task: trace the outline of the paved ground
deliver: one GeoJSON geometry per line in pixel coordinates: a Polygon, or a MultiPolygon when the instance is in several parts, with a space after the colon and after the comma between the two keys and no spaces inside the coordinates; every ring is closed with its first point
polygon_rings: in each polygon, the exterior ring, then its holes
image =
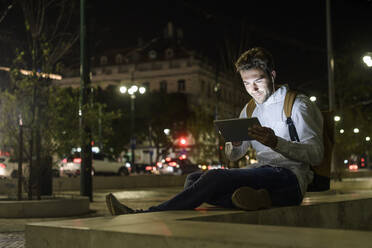
{"type": "MultiPolygon", "coordinates": [[[[108,211],[105,204],[105,195],[110,192],[113,192],[117,196],[119,200],[125,203],[129,206],[136,209],[140,208],[144,209],[162,202],[170,198],[182,189],[181,187],[168,187],[166,188],[149,188],[122,190],[115,189],[111,190],[102,190],[94,192],[93,201],[90,205],[91,213],[87,215],[67,218],[38,218],[18,219],[10,218],[12,219],[0,218],[0,248],[21,248],[25,247],[24,232],[26,223],[39,222],[77,218],[85,218],[109,215],[108,211]]],[[[67,195],[78,195],[79,191],[62,192],[67,195]]]]}
{"type": "MultiPolygon", "coordinates": [[[[145,209],[151,206],[156,205],[168,199],[178,193],[183,187],[168,187],[166,188],[149,188],[131,189],[125,190],[121,189],[105,190],[101,190],[94,192],[93,199],[94,200],[90,205],[91,213],[87,215],[67,218],[54,218],[12,219],[0,218],[0,248],[21,248],[25,247],[24,232],[26,223],[58,220],[95,217],[109,215],[109,213],[105,205],[105,195],[110,192],[113,192],[118,199],[130,207],[138,209],[145,209]]],[[[337,198],[342,197],[342,194],[348,191],[352,191],[359,195],[369,195],[366,197],[372,197],[372,188],[369,188],[372,178],[357,179],[353,179],[343,180],[343,183],[338,183],[337,194],[337,198]],[[369,187],[362,189],[355,188],[356,182],[359,188],[362,185],[366,185],[369,187]],[[351,187],[347,186],[349,181],[353,183],[351,187]]],[[[331,195],[336,195],[336,191],[331,191],[325,194],[311,194],[311,201],[317,201],[321,202],[329,200],[331,195]]],[[[67,195],[78,195],[79,191],[62,192],[67,195]]],[[[304,203],[305,205],[310,198],[304,198],[304,203]]]]}

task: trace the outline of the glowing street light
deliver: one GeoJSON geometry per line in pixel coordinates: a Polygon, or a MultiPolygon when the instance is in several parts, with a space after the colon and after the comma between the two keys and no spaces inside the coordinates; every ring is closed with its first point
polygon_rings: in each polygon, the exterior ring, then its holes
{"type": "Polygon", "coordinates": [[[119,89],[122,94],[125,94],[127,92],[127,88],[125,86],[121,86],[119,89]]]}
{"type": "Polygon", "coordinates": [[[132,168],[136,170],[135,163],[135,153],[136,139],[134,134],[135,118],[135,106],[136,92],[138,92],[142,95],[146,92],[146,88],[144,87],[139,87],[136,85],[132,85],[128,88],[125,86],[121,86],[119,89],[120,93],[124,94],[128,93],[130,95],[131,101],[131,138],[130,142],[131,148],[131,160],[132,168]]]}
{"type": "Polygon", "coordinates": [[[341,117],[339,116],[334,116],[334,121],[335,121],[337,122],[341,120],[341,117]]]}
{"type": "Polygon", "coordinates": [[[339,133],[340,132],[342,135],[344,133],[344,129],[340,129],[339,133]]]}
{"type": "Polygon", "coordinates": [[[310,99],[313,103],[314,102],[318,99],[314,96],[311,96],[310,99]]]}
{"type": "Polygon", "coordinates": [[[355,133],[359,133],[360,130],[358,128],[354,128],[353,131],[355,133]]]}
{"type": "Polygon", "coordinates": [[[170,129],[167,128],[163,130],[163,131],[165,135],[169,135],[170,133],[170,129]]]}
{"type": "Polygon", "coordinates": [[[142,94],[144,94],[146,92],[146,88],[144,87],[140,87],[139,89],[139,93],[142,94]]]}
{"type": "Polygon", "coordinates": [[[368,67],[372,67],[372,57],[371,53],[366,54],[368,55],[363,56],[363,61],[368,67]]]}
{"type": "Polygon", "coordinates": [[[368,135],[365,139],[368,143],[371,139],[368,135]]]}

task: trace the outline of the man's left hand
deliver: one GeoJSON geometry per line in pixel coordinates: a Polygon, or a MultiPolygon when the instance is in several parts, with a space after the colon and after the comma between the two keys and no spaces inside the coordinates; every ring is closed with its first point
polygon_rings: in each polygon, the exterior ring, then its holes
{"type": "Polygon", "coordinates": [[[253,126],[253,127],[248,129],[248,132],[249,136],[250,136],[257,141],[273,149],[276,147],[278,141],[277,136],[276,136],[274,131],[271,128],[258,126],[253,126]]]}

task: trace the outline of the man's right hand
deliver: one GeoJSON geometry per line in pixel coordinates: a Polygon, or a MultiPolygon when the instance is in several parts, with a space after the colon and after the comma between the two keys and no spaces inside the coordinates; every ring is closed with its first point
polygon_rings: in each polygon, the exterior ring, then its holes
{"type": "Polygon", "coordinates": [[[236,146],[241,146],[242,145],[242,141],[236,141],[231,143],[233,144],[231,145],[236,146]]]}

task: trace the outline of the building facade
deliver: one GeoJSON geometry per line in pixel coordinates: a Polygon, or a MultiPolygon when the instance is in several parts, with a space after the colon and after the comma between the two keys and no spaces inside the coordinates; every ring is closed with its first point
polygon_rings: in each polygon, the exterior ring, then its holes
{"type": "MultiPolygon", "coordinates": [[[[183,44],[182,39],[182,33],[179,29],[175,35],[172,23],[169,23],[164,33],[164,37],[158,37],[146,43],[139,41],[135,47],[122,49],[109,50],[100,55],[92,57],[91,62],[91,86],[104,88],[110,85],[117,86],[117,87],[134,85],[146,87],[147,91],[154,92],[174,93],[176,92],[186,94],[190,105],[201,107],[206,112],[213,115],[215,119],[221,119],[237,117],[241,109],[248,100],[247,95],[244,88],[236,74],[230,72],[217,71],[218,65],[207,58],[201,56],[194,50],[186,48],[183,44]]],[[[80,81],[79,68],[75,70],[70,70],[63,73],[63,79],[55,83],[62,87],[80,87],[80,81]]],[[[195,144],[195,140],[190,139],[189,144],[195,144]]],[[[213,141],[217,137],[208,137],[213,141]]],[[[203,140],[207,140],[204,136],[203,140]]]]}

